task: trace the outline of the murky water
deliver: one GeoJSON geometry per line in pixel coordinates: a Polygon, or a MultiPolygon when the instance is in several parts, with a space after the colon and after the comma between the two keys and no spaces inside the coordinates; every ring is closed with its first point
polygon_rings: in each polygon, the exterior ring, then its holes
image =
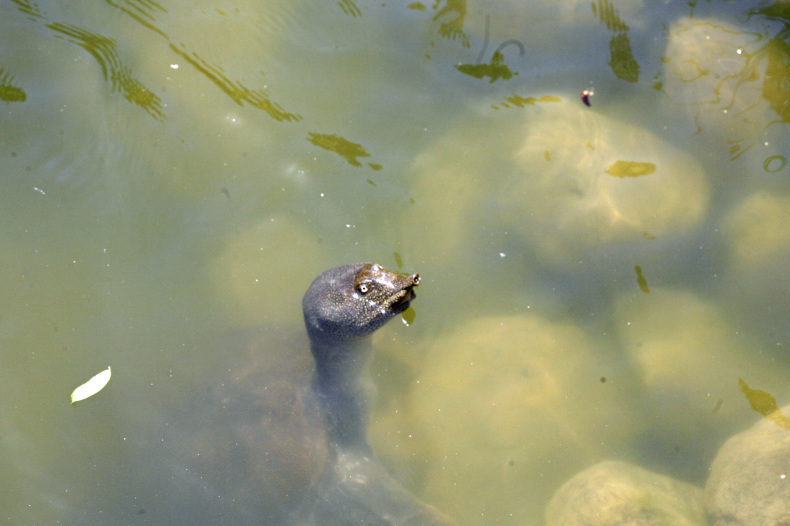
{"type": "MultiPolygon", "coordinates": [[[[9,524],[157,524],[199,520],[206,499],[190,485],[173,428],[189,422],[190,437],[200,440],[203,408],[194,402],[216,382],[239,375],[251,358],[237,333],[254,326],[279,331],[301,331],[300,297],[314,276],[332,266],[369,259],[422,274],[415,324],[385,327],[373,371],[381,392],[371,431],[374,447],[389,469],[415,492],[464,524],[540,524],[546,501],[569,476],[602,459],[625,460],[702,486],[720,442],[758,419],[739,388],[738,379],[788,402],[790,211],[790,45],[787,13],[767,2],[436,2],[213,2],[113,0],[97,3],[8,0],[0,5],[0,225],[2,293],[0,297],[0,434],[1,520],[9,524]],[[69,392],[109,364],[114,378],[97,397],[71,407],[69,392]]],[[[238,524],[253,520],[231,505],[214,522],[238,524]]]]}

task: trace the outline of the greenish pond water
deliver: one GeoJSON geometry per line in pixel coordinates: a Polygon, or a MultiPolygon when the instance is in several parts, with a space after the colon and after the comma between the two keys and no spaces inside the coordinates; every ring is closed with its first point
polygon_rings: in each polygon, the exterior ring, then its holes
{"type": "MultiPolygon", "coordinates": [[[[0,4],[0,474],[0,522],[11,524],[187,524],[207,520],[218,495],[201,494],[183,461],[188,443],[213,437],[198,400],[216,384],[245,374],[252,358],[239,333],[301,330],[301,296],[316,274],[336,265],[368,260],[422,275],[412,325],[394,322],[377,334],[378,353],[372,371],[380,392],[370,431],[375,451],[397,479],[463,524],[540,524],[547,499],[572,475],[603,459],[623,460],[702,486],[717,449],[727,437],[761,419],[744,396],[738,381],[790,402],[790,274],[790,11],[773,2],[510,1],[366,2],[236,1],[198,2],[123,0],[76,2],[8,0],[0,4]],[[114,377],[100,394],[72,407],[70,391],[110,364],[114,377]]],[[[259,523],[232,502],[210,523],[259,523]]]]}

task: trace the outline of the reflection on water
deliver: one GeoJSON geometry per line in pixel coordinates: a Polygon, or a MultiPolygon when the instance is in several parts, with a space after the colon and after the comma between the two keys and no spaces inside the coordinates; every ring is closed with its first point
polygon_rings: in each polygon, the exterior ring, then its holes
{"type": "Polygon", "coordinates": [[[220,67],[210,65],[195,54],[190,55],[183,50],[170,43],[170,48],[209,79],[232,99],[240,105],[246,102],[254,107],[263,110],[276,120],[283,121],[301,120],[301,116],[284,111],[278,104],[274,103],[260,90],[249,90],[241,84],[231,81],[224,76],[220,67]]]}
{"type": "Polygon", "coordinates": [[[500,108],[510,108],[511,105],[521,109],[527,105],[535,105],[536,103],[553,102],[559,102],[563,99],[555,96],[543,96],[538,98],[532,97],[523,97],[514,93],[504,98],[506,102],[491,106],[495,109],[500,108]]]}
{"type": "Polygon", "coordinates": [[[629,28],[612,3],[607,0],[600,0],[592,3],[593,14],[598,16],[600,20],[613,35],[609,44],[611,57],[609,64],[613,72],[618,78],[631,82],[639,82],[639,65],[633,55],[628,34],[629,28]]]}
{"type": "Polygon", "coordinates": [[[13,78],[6,72],[0,69],[0,100],[7,102],[25,102],[27,95],[21,88],[13,85],[13,78]]]}
{"type": "MultiPolygon", "coordinates": [[[[467,4],[466,0],[446,0],[443,2],[436,2],[432,8],[436,11],[433,17],[434,21],[438,20],[441,22],[438,30],[438,34],[445,38],[460,41],[463,47],[469,47],[470,45],[468,36],[464,32],[464,22],[467,11],[467,4]]],[[[416,3],[411,6],[420,3],[416,3]]]]}
{"type": "Polygon", "coordinates": [[[205,406],[232,387],[255,400],[254,366],[274,362],[286,346],[299,353],[301,295],[316,274],[337,264],[369,260],[423,275],[412,324],[394,323],[379,335],[373,373],[380,392],[370,434],[383,464],[414,492],[464,524],[541,524],[548,501],[568,480],[604,460],[629,464],[624,473],[654,472],[701,488],[723,440],[764,417],[778,419],[788,394],[788,266],[790,262],[790,133],[790,21],[783,3],[648,3],[626,0],[474,4],[462,0],[401,4],[349,1],[331,3],[224,1],[214,4],[174,1],[110,0],[89,5],[14,0],[0,7],[4,55],[0,64],[0,234],[3,295],[0,299],[0,477],[12,482],[0,502],[6,522],[95,524],[215,519],[215,523],[240,524],[261,521],[256,507],[298,479],[295,475],[272,490],[226,442],[227,430],[207,429],[207,410],[244,425],[255,457],[255,432],[270,432],[260,415],[205,406]],[[114,378],[102,392],[72,408],[67,397],[75,385],[111,364],[114,378]],[[209,489],[194,465],[226,482],[227,493],[209,489]],[[242,335],[269,338],[253,356],[242,335]],[[594,105],[584,106],[578,93],[595,89],[594,105]]]}
{"type": "MultiPolygon", "coordinates": [[[[119,55],[115,39],[101,35],[69,23],[56,22],[45,25],[57,34],[58,38],[65,37],[68,41],[78,45],[90,54],[100,66],[104,80],[110,82],[114,91],[121,91],[126,99],[144,109],[152,116],[160,120],[165,117],[160,98],[132,75],[131,68],[122,61],[119,55]]],[[[274,119],[287,121],[300,120],[301,116],[287,112],[274,102],[261,90],[250,90],[240,82],[228,79],[224,74],[221,67],[209,64],[196,53],[190,53],[170,41],[169,48],[211,81],[239,105],[246,103],[265,111],[274,119]]],[[[169,36],[156,25],[157,18],[167,14],[168,10],[155,2],[129,2],[118,3],[107,0],[108,4],[119,10],[169,42],[169,36]]],[[[34,5],[14,0],[21,11],[43,21],[47,20],[46,16],[34,5]]],[[[217,15],[225,15],[220,10],[217,15]]]]}
{"type": "Polygon", "coordinates": [[[162,111],[160,98],[150,91],[138,80],[132,76],[130,68],[120,61],[114,40],[72,25],[56,22],[58,23],[47,24],[48,28],[66,37],[68,41],[78,45],[90,53],[100,66],[104,80],[110,82],[114,91],[121,91],[126,99],[146,110],[149,114],[158,119],[162,119],[164,115],[162,111]]]}

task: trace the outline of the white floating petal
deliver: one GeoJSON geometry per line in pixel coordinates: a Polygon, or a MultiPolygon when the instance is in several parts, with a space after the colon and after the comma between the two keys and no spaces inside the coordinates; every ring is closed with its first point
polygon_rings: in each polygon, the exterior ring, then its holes
{"type": "Polygon", "coordinates": [[[95,394],[104,388],[110,380],[111,374],[111,369],[108,365],[107,369],[99,373],[86,382],[75,389],[71,395],[71,403],[73,404],[95,394]]]}

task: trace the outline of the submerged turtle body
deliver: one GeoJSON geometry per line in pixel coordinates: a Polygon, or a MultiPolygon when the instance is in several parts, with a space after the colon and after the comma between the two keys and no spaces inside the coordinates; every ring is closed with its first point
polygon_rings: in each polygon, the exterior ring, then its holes
{"type": "Polygon", "coordinates": [[[372,333],[409,306],[421,277],[393,272],[375,264],[354,264],[330,269],[316,278],[302,299],[307,337],[258,333],[260,342],[250,348],[257,365],[247,368],[204,398],[202,405],[212,407],[206,416],[209,432],[190,435],[185,448],[190,453],[187,462],[188,481],[198,486],[211,502],[213,522],[341,526],[349,524],[386,525],[438,525],[454,523],[399,485],[374,458],[367,440],[368,417],[375,389],[366,372],[372,352],[372,333]]]}

